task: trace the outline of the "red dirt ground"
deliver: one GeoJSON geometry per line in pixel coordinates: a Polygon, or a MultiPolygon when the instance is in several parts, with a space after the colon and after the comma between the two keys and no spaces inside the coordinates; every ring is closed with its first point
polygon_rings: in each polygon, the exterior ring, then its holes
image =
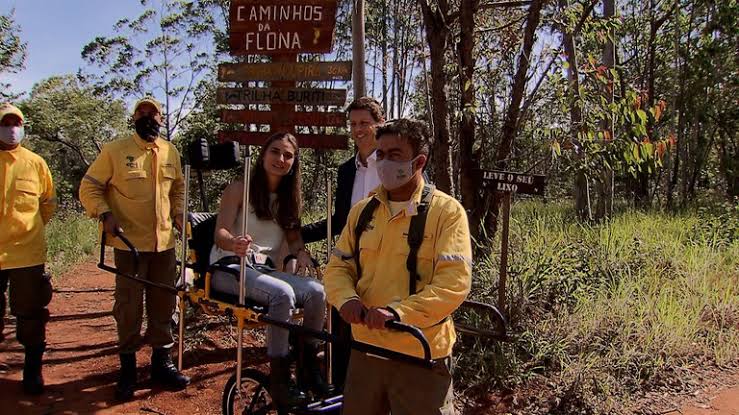
{"type": "MultiPolygon", "coordinates": [[[[212,324],[197,344],[193,344],[185,355],[185,373],[192,377],[192,385],[182,392],[171,392],[152,387],[148,380],[149,348],[138,352],[139,386],[133,401],[122,404],[114,401],[113,394],[118,367],[115,324],[111,315],[113,276],[96,268],[95,263],[84,263],[56,281],[54,297],[50,305],[51,319],[47,328],[48,351],[45,356],[44,375],[47,387],[46,392],[40,397],[28,397],[22,394],[20,382],[23,359],[22,349],[14,337],[14,319],[6,318],[5,342],[0,343],[0,413],[7,414],[220,414],[222,387],[235,369],[235,348],[230,329],[223,324],[212,324]]],[[[707,391],[686,404],[681,410],[667,413],[689,415],[739,415],[739,386],[722,390],[707,391]]],[[[246,341],[245,360],[254,365],[264,365],[265,354],[260,342],[249,334],[244,337],[246,341]]],[[[490,408],[489,413],[507,413],[505,410],[490,408]]]]}
{"type": "MultiPolygon", "coordinates": [[[[14,337],[14,319],[6,319],[6,339],[0,346],[0,401],[0,414],[11,414],[220,414],[222,388],[235,369],[235,348],[223,324],[217,325],[195,349],[185,354],[185,373],[192,377],[192,385],[182,392],[171,392],[152,387],[148,381],[150,349],[146,348],[137,353],[139,387],[133,401],[123,404],[116,402],[113,396],[118,367],[115,322],[111,315],[113,276],[98,269],[93,263],[85,263],[55,282],[55,292],[50,307],[52,317],[47,327],[47,352],[45,356],[44,376],[47,387],[43,396],[34,398],[23,395],[20,382],[23,359],[22,349],[14,337]]],[[[247,349],[245,355],[246,362],[264,364],[264,349],[246,334],[247,349]]]]}

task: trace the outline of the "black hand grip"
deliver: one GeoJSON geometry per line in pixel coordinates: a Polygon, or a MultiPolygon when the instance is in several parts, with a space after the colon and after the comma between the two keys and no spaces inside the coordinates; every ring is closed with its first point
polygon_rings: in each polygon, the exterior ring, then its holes
{"type": "Polygon", "coordinates": [[[389,329],[410,334],[419,341],[424,351],[424,360],[431,361],[431,353],[430,346],[426,338],[423,333],[419,328],[398,321],[392,320],[386,321],[385,327],[389,329]]]}
{"type": "MultiPolygon", "coordinates": [[[[131,243],[129,239],[124,236],[122,232],[117,232],[114,236],[120,239],[128,248],[133,255],[134,259],[134,276],[138,276],[139,262],[139,253],[135,246],[131,243]]],[[[103,229],[101,240],[100,260],[98,266],[105,266],[105,249],[107,236],[107,232],[103,229]]]]}
{"type": "Polygon", "coordinates": [[[116,268],[105,264],[105,244],[107,237],[107,233],[103,230],[101,241],[100,260],[98,264],[98,268],[132,280],[148,286],[158,288],[168,292],[174,295],[178,295],[178,291],[175,287],[165,284],[153,282],[145,279],[139,278],[138,274],[139,264],[139,258],[140,254],[133,244],[124,236],[119,232],[117,236],[128,248],[133,255],[134,265],[133,275],[122,272],[116,268]]]}
{"type": "Polygon", "coordinates": [[[495,326],[492,330],[475,327],[459,322],[455,322],[456,329],[462,332],[481,337],[504,341],[508,341],[507,328],[508,321],[503,314],[495,306],[477,301],[465,300],[459,310],[465,308],[486,314],[492,318],[495,322],[495,326]]]}

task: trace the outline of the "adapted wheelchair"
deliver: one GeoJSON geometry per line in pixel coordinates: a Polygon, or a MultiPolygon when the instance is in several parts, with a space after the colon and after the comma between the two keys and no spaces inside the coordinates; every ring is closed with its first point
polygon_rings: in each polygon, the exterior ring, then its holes
{"type": "MultiPolygon", "coordinates": [[[[226,415],[235,414],[277,414],[281,415],[340,414],[343,398],[340,392],[327,396],[310,395],[312,399],[306,406],[287,408],[277,408],[270,395],[269,375],[259,370],[245,367],[243,359],[243,330],[272,325],[289,330],[292,336],[299,342],[306,337],[312,337],[324,341],[325,379],[332,384],[333,364],[343,364],[333,359],[333,349],[352,349],[429,368],[434,365],[429,344],[420,329],[395,321],[389,321],[386,328],[407,333],[418,341],[424,352],[423,358],[403,354],[352,340],[337,334],[329,313],[328,331],[315,331],[300,325],[268,318],[266,305],[246,299],[243,274],[241,278],[241,291],[238,296],[211,289],[211,279],[214,272],[220,270],[230,273],[236,273],[224,263],[209,264],[210,251],[213,245],[217,214],[204,212],[185,212],[182,218],[187,227],[182,234],[180,258],[178,262],[180,269],[180,282],[174,287],[143,280],[136,275],[127,275],[112,267],[105,264],[105,251],[106,233],[102,234],[99,268],[170,292],[179,298],[178,368],[182,371],[183,365],[185,326],[185,310],[188,304],[210,315],[231,316],[236,320],[238,342],[235,372],[225,384],[222,399],[222,413],[226,415]],[[191,269],[194,275],[193,283],[188,285],[185,278],[187,269],[191,269]]],[[[487,316],[488,329],[455,321],[458,331],[498,341],[507,339],[505,318],[494,306],[467,300],[462,307],[468,313],[487,316]]],[[[184,170],[186,183],[185,206],[188,206],[189,195],[190,165],[185,165],[184,170]]],[[[138,252],[123,234],[117,235],[137,259],[138,252]]],[[[327,182],[328,193],[327,212],[331,215],[331,190],[332,180],[329,176],[327,182]]],[[[248,183],[250,157],[248,150],[244,162],[245,183],[248,183]]],[[[299,352],[296,357],[296,371],[301,372],[303,357],[299,352]]],[[[201,195],[203,191],[202,174],[199,170],[201,195]]],[[[233,168],[233,159],[223,164],[233,168]]],[[[327,249],[331,253],[331,241],[329,237],[327,249]]],[[[229,155],[231,159],[232,151],[225,151],[229,155]]]]}

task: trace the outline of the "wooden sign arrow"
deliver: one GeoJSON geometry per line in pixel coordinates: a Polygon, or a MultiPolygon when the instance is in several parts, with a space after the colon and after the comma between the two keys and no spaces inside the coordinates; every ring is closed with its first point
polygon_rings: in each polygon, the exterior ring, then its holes
{"type": "MultiPolygon", "coordinates": [[[[296,134],[298,145],[302,148],[331,149],[348,149],[348,136],[344,135],[308,134],[296,134]]],[[[221,131],[218,135],[220,142],[230,141],[234,141],[241,144],[252,145],[263,145],[274,132],[268,132],[264,133],[260,132],[230,131],[221,131]]]]}
{"type": "Polygon", "coordinates": [[[309,105],[342,106],[346,103],[347,91],[343,89],[319,89],[297,88],[218,88],[217,93],[216,100],[218,104],[248,105],[251,104],[278,104],[309,105]]]}
{"type": "Polygon", "coordinates": [[[347,123],[346,117],[344,113],[336,112],[289,112],[267,111],[229,110],[221,110],[221,121],[228,123],[233,123],[273,125],[324,126],[346,127],[347,123]]]}
{"type": "Polygon", "coordinates": [[[222,82],[269,81],[317,81],[350,80],[352,73],[352,64],[350,60],[345,62],[297,62],[248,64],[242,63],[228,63],[220,64],[218,68],[218,80],[222,82]]]}
{"type": "Polygon", "coordinates": [[[327,53],[331,51],[334,35],[338,0],[232,0],[229,13],[230,33],[229,41],[231,53],[235,55],[257,54],[266,55],[290,53],[327,53]]]}
{"type": "Polygon", "coordinates": [[[479,170],[480,177],[484,186],[492,187],[496,191],[543,196],[546,183],[546,176],[542,175],[532,175],[505,171],[493,170],[479,170]]]}

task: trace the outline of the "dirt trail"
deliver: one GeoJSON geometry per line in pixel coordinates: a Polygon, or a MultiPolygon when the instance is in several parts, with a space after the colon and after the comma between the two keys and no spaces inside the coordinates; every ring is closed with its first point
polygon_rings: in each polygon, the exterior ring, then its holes
{"type": "MultiPolygon", "coordinates": [[[[6,319],[6,340],[0,344],[0,401],[0,413],[7,414],[186,414],[220,414],[222,387],[235,368],[235,348],[226,346],[231,343],[223,324],[212,330],[194,352],[185,355],[185,373],[193,378],[192,386],[182,392],[171,392],[152,387],[148,381],[150,349],[146,348],[137,353],[139,388],[136,392],[134,401],[122,404],[115,401],[113,395],[118,367],[115,322],[111,315],[113,279],[112,275],[98,269],[94,264],[84,263],[55,282],[55,292],[50,308],[52,317],[47,327],[47,352],[45,356],[44,375],[47,387],[43,396],[33,398],[22,395],[20,382],[23,359],[22,348],[15,339],[15,319],[6,319]]],[[[263,363],[264,350],[247,340],[249,348],[245,354],[249,362],[263,363]]]]}
{"type": "Polygon", "coordinates": [[[706,394],[703,398],[685,405],[679,413],[683,415],[739,415],[739,386],[725,389],[706,394]]]}
{"type": "MultiPolygon", "coordinates": [[[[20,382],[23,359],[22,348],[14,338],[15,322],[12,318],[6,320],[6,340],[0,344],[0,413],[7,414],[220,414],[222,387],[235,368],[235,350],[229,328],[219,323],[209,328],[204,338],[185,355],[185,373],[193,378],[193,384],[183,392],[171,392],[152,387],[148,381],[150,349],[143,349],[137,354],[139,371],[139,388],[136,392],[134,401],[123,404],[114,401],[113,394],[118,367],[115,322],[111,315],[113,276],[98,269],[94,263],[83,263],[55,282],[55,293],[50,308],[52,317],[47,329],[48,350],[45,356],[44,376],[48,387],[45,394],[35,399],[22,394],[20,382]]],[[[694,415],[739,415],[739,386],[721,391],[705,393],[671,414],[694,415]]],[[[252,364],[261,365],[265,364],[265,353],[260,342],[246,335],[245,359],[252,364]]]]}

